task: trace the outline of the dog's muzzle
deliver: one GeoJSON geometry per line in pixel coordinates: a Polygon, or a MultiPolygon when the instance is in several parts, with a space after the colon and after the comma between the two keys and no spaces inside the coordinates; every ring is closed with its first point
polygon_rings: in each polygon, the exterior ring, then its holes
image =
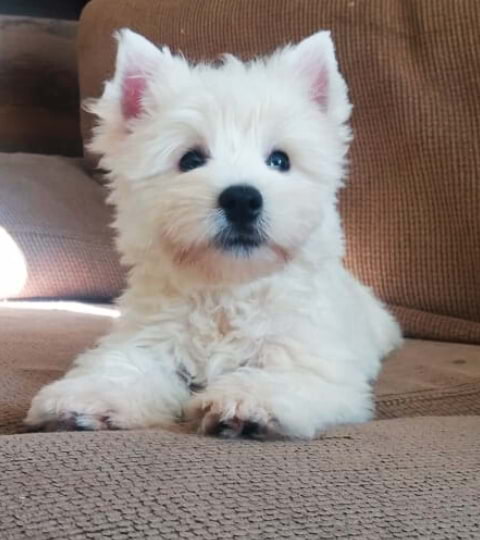
{"type": "Polygon", "coordinates": [[[240,184],[228,187],[221,193],[218,199],[218,207],[222,212],[225,218],[225,223],[222,228],[217,234],[215,238],[215,245],[220,249],[227,251],[235,251],[241,254],[248,253],[264,244],[266,240],[261,224],[261,218],[263,210],[263,197],[259,190],[252,186],[245,184],[240,184]]]}

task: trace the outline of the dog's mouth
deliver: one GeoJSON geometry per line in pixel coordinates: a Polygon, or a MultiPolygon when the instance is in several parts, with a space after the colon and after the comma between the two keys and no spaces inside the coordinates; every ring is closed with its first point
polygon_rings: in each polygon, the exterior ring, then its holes
{"type": "Polygon", "coordinates": [[[267,243],[267,236],[259,229],[255,227],[246,227],[241,229],[230,227],[226,227],[215,236],[213,242],[215,248],[221,251],[231,253],[237,256],[249,256],[257,249],[263,246],[267,243]]]}

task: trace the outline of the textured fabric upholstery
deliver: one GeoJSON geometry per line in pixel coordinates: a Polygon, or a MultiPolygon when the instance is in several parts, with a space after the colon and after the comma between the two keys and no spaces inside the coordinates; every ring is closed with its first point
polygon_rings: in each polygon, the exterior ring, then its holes
{"type": "Polygon", "coordinates": [[[281,443],[229,442],[157,432],[70,433],[3,437],[1,457],[2,482],[0,501],[2,537],[11,540],[37,539],[100,540],[107,538],[123,540],[152,538],[166,540],[258,540],[343,538],[374,539],[442,540],[478,538],[478,518],[480,507],[478,465],[480,422],[478,417],[428,418],[382,421],[331,433],[321,440],[309,444],[281,443]]]}
{"type": "Polygon", "coordinates": [[[0,15],[0,151],[15,151],[72,156],[82,156],[82,142],[80,133],[79,110],[79,97],[75,48],[77,22],[29,17],[0,15]]]}
{"type": "Polygon", "coordinates": [[[113,247],[112,232],[109,227],[111,216],[105,201],[106,190],[95,182],[84,170],[81,159],[16,153],[0,155],[0,297],[21,298],[72,298],[109,299],[117,294],[123,285],[123,274],[116,252],[113,247]]]}

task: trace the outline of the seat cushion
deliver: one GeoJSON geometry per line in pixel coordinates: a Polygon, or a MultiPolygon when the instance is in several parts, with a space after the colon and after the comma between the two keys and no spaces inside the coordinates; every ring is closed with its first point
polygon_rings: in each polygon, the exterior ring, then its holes
{"type": "Polygon", "coordinates": [[[480,511],[478,456],[480,441],[480,417],[452,417],[391,420],[337,430],[314,442],[277,442],[269,443],[219,440],[154,431],[142,432],[65,433],[6,436],[1,438],[0,466],[2,473],[2,488],[0,492],[0,519],[3,537],[13,540],[28,538],[91,539],[113,538],[123,540],[138,538],[224,540],[258,540],[342,538],[374,539],[389,538],[413,540],[467,538],[478,538],[478,518],[480,511]]]}
{"type": "Polygon", "coordinates": [[[107,331],[116,312],[112,308],[71,302],[25,302],[0,303],[0,341],[1,345],[0,364],[0,434],[17,432],[21,430],[21,422],[33,396],[42,386],[61,376],[75,356],[94,343],[95,339],[107,331]]]}
{"type": "MultiPolygon", "coordinates": [[[[187,0],[131,0],[119,3],[115,0],[92,0],[84,11],[79,30],[79,72],[82,97],[99,97],[104,80],[112,74],[115,45],[112,34],[115,29],[128,26],[160,44],[166,44],[195,60],[214,57],[228,51],[246,57],[265,52],[288,41],[295,41],[320,29],[332,29],[341,67],[346,77],[354,106],[353,123],[355,138],[351,153],[350,179],[341,201],[347,241],[347,265],[395,309],[409,336],[480,343],[480,222],[478,211],[480,196],[478,173],[480,169],[480,105],[477,76],[480,65],[480,12],[478,0],[458,0],[453,10],[451,0],[424,2],[387,2],[383,0],[211,0],[198,3],[187,0]]],[[[89,139],[93,118],[84,113],[82,120],[84,141],[89,139]]]]}
{"type": "Polygon", "coordinates": [[[0,155],[0,298],[18,298],[109,299],[118,294],[123,285],[123,273],[113,246],[112,233],[109,227],[110,211],[105,202],[106,191],[84,171],[81,159],[17,153],[0,155]]]}
{"type": "Polygon", "coordinates": [[[480,346],[420,340],[409,340],[402,348],[385,361],[384,366],[375,388],[377,407],[377,418],[394,418],[430,415],[459,415],[480,414],[480,346]]]}
{"type": "MultiPolygon", "coordinates": [[[[14,433],[22,430],[21,423],[33,395],[45,384],[61,376],[77,354],[93,344],[98,337],[107,332],[117,314],[115,308],[89,304],[62,302],[8,302],[0,305],[0,341],[2,348],[0,359],[0,433],[14,433]]],[[[404,347],[385,362],[383,371],[376,385],[377,415],[378,419],[408,417],[427,415],[471,415],[480,414],[480,346],[411,340],[404,347]]]]}

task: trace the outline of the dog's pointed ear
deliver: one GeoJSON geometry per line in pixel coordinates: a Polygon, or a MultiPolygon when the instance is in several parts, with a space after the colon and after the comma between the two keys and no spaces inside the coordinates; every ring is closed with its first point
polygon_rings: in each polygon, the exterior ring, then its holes
{"type": "Polygon", "coordinates": [[[149,82],[153,80],[161,68],[162,60],[171,60],[171,55],[169,49],[160,49],[144,37],[128,29],[123,29],[117,32],[115,36],[118,42],[118,46],[115,67],[115,73],[113,78],[110,82],[110,90],[119,101],[120,107],[124,120],[129,120],[137,117],[142,113],[143,103],[149,82]]]}
{"type": "Polygon", "coordinates": [[[118,45],[113,78],[106,82],[102,95],[98,98],[87,99],[83,104],[84,109],[98,118],[89,147],[91,151],[100,155],[113,154],[117,151],[122,152],[121,145],[127,135],[131,134],[131,123],[145,114],[155,114],[165,100],[165,96],[173,85],[172,80],[178,86],[189,70],[187,62],[180,56],[174,56],[167,47],[159,48],[145,38],[127,29],[122,29],[115,34],[118,45]]]}
{"type": "Polygon", "coordinates": [[[322,109],[340,122],[345,122],[350,115],[351,107],[348,97],[347,87],[343,78],[339,71],[333,42],[329,31],[320,31],[306,38],[285,51],[291,68],[295,71],[296,75],[305,79],[309,85],[312,98],[317,102],[322,109]]]}

